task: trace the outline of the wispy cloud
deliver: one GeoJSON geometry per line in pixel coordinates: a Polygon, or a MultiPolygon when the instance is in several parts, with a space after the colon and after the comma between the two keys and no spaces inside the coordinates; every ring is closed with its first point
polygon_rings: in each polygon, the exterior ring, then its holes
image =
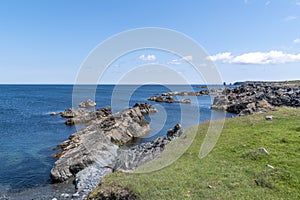
{"type": "Polygon", "coordinates": [[[292,41],[295,42],[293,43],[300,44],[300,38],[298,38],[292,41]]]}
{"type": "Polygon", "coordinates": [[[213,61],[221,61],[222,63],[237,64],[247,64],[251,65],[255,64],[257,65],[272,64],[283,64],[287,63],[300,62],[300,54],[290,54],[279,51],[271,50],[273,51],[265,52],[253,52],[245,53],[237,56],[231,55],[233,54],[229,52],[216,54],[217,55],[210,56],[207,58],[213,61]]]}
{"type": "Polygon", "coordinates": [[[297,6],[300,6],[300,1],[299,1],[295,3],[297,6]]]}
{"type": "Polygon", "coordinates": [[[139,59],[145,61],[152,61],[156,60],[156,56],[152,54],[148,55],[143,55],[139,56],[139,59]]]}
{"type": "Polygon", "coordinates": [[[265,6],[269,6],[271,3],[271,1],[266,1],[265,6]]]}
{"type": "Polygon", "coordinates": [[[169,64],[173,65],[177,65],[181,64],[180,60],[178,59],[174,59],[166,63],[169,64]]]}
{"type": "Polygon", "coordinates": [[[299,17],[291,15],[289,17],[288,15],[285,19],[286,21],[290,21],[295,20],[299,17]]]}
{"type": "Polygon", "coordinates": [[[193,59],[193,57],[189,55],[190,56],[183,56],[182,58],[178,59],[174,59],[168,62],[167,63],[167,64],[176,65],[182,64],[182,61],[192,61],[193,59]]]}
{"type": "Polygon", "coordinates": [[[183,59],[181,60],[192,61],[193,59],[193,57],[191,56],[185,56],[181,58],[183,59]]]}

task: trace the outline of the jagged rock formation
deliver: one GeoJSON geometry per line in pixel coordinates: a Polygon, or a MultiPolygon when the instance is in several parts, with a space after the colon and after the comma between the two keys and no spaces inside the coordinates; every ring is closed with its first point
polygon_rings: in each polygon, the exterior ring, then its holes
{"type": "Polygon", "coordinates": [[[270,110],[273,110],[275,106],[285,106],[300,107],[300,86],[292,86],[284,85],[277,83],[248,83],[232,89],[226,88],[222,93],[222,94],[217,96],[213,102],[212,109],[222,110],[242,115],[249,114],[266,112],[270,110]]]}
{"type": "Polygon", "coordinates": [[[86,124],[92,121],[93,120],[105,118],[111,115],[111,110],[110,106],[106,106],[108,107],[101,108],[97,110],[93,111],[84,110],[80,109],[81,110],[75,110],[75,114],[77,111],[77,114],[73,117],[71,118],[70,116],[69,119],[64,123],[67,125],[84,124],[86,124]]]}
{"type": "Polygon", "coordinates": [[[182,126],[180,124],[176,124],[174,128],[169,130],[167,134],[167,136],[159,137],[153,141],[134,146],[128,149],[121,149],[117,150],[119,151],[114,168],[119,169],[128,170],[132,170],[156,158],[164,150],[166,145],[174,139],[180,137],[183,132],[182,126]]]}
{"type": "Polygon", "coordinates": [[[150,104],[146,102],[144,103],[137,103],[132,107],[139,107],[141,111],[141,112],[143,115],[152,113],[156,113],[157,111],[157,109],[150,104]]]}
{"type": "Polygon", "coordinates": [[[109,166],[113,165],[116,155],[117,157],[118,144],[122,144],[131,141],[133,138],[142,136],[150,131],[150,126],[143,116],[139,107],[138,106],[114,114],[106,118],[93,120],[90,125],[78,132],[71,135],[67,141],[63,142],[57,146],[61,151],[53,155],[59,158],[55,163],[51,171],[51,177],[54,182],[62,182],[75,175],[80,171],[89,166],[96,163],[100,166],[109,166]]]}

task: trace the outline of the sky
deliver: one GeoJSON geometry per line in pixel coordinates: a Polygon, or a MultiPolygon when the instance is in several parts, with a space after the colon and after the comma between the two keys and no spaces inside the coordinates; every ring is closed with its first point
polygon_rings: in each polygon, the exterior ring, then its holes
{"type": "MultiPolygon", "coordinates": [[[[74,83],[83,62],[97,45],[114,35],[127,30],[146,27],[158,27],[170,29],[180,32],[195,40],[208,53],[208,59],[214,61],[222,78],[226,82],[230,82],[250,80],[292,80],[299,79],[300,69],[300,0],[237,0],[233,1],[215,0],[163,0],[142,1],[132,0],[89,0],[85,1],[73,0],[2,0],[0,4],[0,83],[6,84],[55,83],[61,83],[65,84],[74,83]]],[[[192,73],[185,62],[186,58],[177,58],[154,51],[139,51],[131,54],[127,60],[127,66],[152,62],[185,68],[185,73],[192,73]],[[135,62],[131,63],[133,56],[137,56],[135,62]]],[[[107,73],[107,80],[113,77],[115,72],[107,73]]],[[[116,60],[114,66],[122,67],[116,60]]],[[[118,62],[125,62],[121,58],[118,62]]]]}

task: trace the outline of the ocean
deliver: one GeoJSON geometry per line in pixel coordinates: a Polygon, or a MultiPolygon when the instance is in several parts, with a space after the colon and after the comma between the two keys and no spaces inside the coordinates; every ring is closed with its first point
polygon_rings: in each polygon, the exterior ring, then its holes
{"type": "MultiPolygon", "coordinates": [[[[58,116],[50,116],[50,112],[57,112],[72,107],[72,103],[73,85],[0,85],[0,158],[1,162],[0,167],[0,197],[4,195],[8,196],[11,194],[36,188],[51,186],[50,171],[55,161],[51,156],[54,152],[52,149],[58,144],[67,139],[69,135],[75,132],[82,127],[68,126],[64,124],[65,119],[58,116]]],[[[150,102],[146,99],[151,96],[170,91],[169,86],[155,85],[147,85],[139,86],[125,85],[116,87],[115,85],[99,85],[96,90],[95,96],[96,108],[100,108],[111,104],[113,112],[116,112],[134,105],[137,102],[149,102],[158,108],[159,112],[145,117],[150,123],[152,129],[148,136],[137,140],[136,143],[140,143],[149,141],[155,138],[166,134],[168,129],[172,128],[176,123],[181,122],[184,128],[209,120],[214,112],[214,118],[222,117],[223,113],[211,110],[210,106],[213,100],[212,96],[186,97],[176,97],[179,98],[192,98],[192,104],[184,104],[172,103],[174,104],[150,102]],[[194,114],[198,108],[200,116],[194,114]]],[[[172,86],[172,90],[181,91],[185,91],[186,86],[172,86]]],[[[196,91],[203,90],[195,85],[191,87],[196,91]]],[[[82,86],[83,91],[90,86],[82,86]]],[[[234,116],[231,114],[225,114],[229,117],[234,116]]],[[[83,94],[82,98],[86,98],[83,94]]]]}

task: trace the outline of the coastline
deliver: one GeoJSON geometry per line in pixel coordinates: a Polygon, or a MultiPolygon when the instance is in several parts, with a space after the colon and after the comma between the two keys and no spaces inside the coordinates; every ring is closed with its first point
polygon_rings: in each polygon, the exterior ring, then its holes
{"type": "MultiPolygon", "coordinates": [[[[72,195],[73,194],[76,194],[76,192],[75,190],[71,192],[69,191],[68,193],[68,191],[61,193],[63,194],[67,194],[67,192],[70,198],[72,195]]],[[[56,195],[57,196],[52,198],[61,198],[56,195]]],[[[74,198],[74,199],[77,198],[77,195],[75,195],[74,198]]],[[[265,113],[268,112],[269,108],[268,110],[267,108],[265,113]]],[[[256,114],[256,112],[252,112],[254,113],[250,113],[252,114],[256,114]]],[[[250,102],[247,102],[247,106],[249,103],[250,102]]],[[[174,94],[175,93],[171,94],[174,95],[174,94]]],[[[235,114],[240,114],[238,113],[237,113],[235,114]]],[[[78,198],[82,198],[80,197],[79,197],[78,198]]],[[[237,103],[239,103],[238,101],[237,103]]],[[[63,198],[65,198],[64,196],[63,198]]],[[[49,198],[49,195],[48,196],[49,198]]]]}
{"type": "MultiPolygon", "coordinates": [[[[256,83],[253,82],[249,83],[244,83],[240,86],[236,88],[232,89],[224,89],[224,91],[216,97],[211,109],[231,111],[242,116],[248,115],[253,116],[264,114],[266,120],[272,120],[274,116],[268,116],[265,114],[272,114],[271,112],[275,110],[279,107],[285,106],[294,107],[300,107],[300,85],[296,84],[288,84],[285,81],[284,84],[275,82],[270,83],[260,82],[256,83]],[[258,95],[256,94],[262,91],[264,92],[264,96],[258,95]],[[235,110],[231,109],[229,105],[234,106],[235,110]],[[244,106],[236,106],[242,104],[244,106]],[[282,93],[278,93],[277,89],[278,90],[282,93]],[[247,94],[244,97],[243,93],[247,94]],[[229,103],[228,98],[231,98],[229,103]],[[223,101],[219,102],[221,98],[223,101]],[[266,92],[265,89],[269,89],[266,92]],[[260,102],[263,100],[263,104],[260,102]],[[219,97],[223,95],[223,97],[219,97]],[[252,96],[250,94],[251,92],[252,96]]],[[[113,196],[117,197],[119,199],[127,198],[131,196],[138,199],[138,193],[134,192],[132,185],[131,189],[124,185],[120,186],[119,183],[115,183],[108,180],[111,180],[110,177],[115,177],[119,180],[118,175],[111,175],[108,179],[104,178],[104,180],[100,182],[99,186],[90,194],[89,199],[94,199],[109,198],[113,196]],[[116,192],[121,188],[128,192],[116,192]],[[115,188],[119,188],[118,190],[115,188]]],[[[266,166],[274,170],[274,167],[268,164],[266,166]]],[[[238,116],[237,121],[242,120],[238,116]]],[[[260,147],[263,149],[267,152],[264,147],[260,147]]],[[[209,189],[213,187],[209,185],[209,189]]],[[[261,183],[256,183],[259,185],[261,183]]],[[[123,174],[126,176],[126,173],[123,174]]]]}

